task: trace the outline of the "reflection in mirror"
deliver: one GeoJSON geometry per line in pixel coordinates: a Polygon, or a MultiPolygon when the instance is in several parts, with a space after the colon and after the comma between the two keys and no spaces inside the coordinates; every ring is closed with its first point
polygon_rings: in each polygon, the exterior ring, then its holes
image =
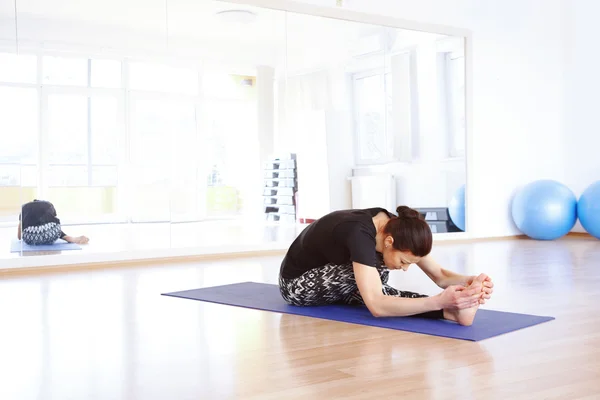
{"type": "Polygon", "coordinates": [[[234,243],[238,245],[262,243],[264,239],[263,174],[262,165],[273,154],[274,88],[274,72],[285,43],[285,20],[283,12],[216,1],[193,2],[186,0],[169,0],[169,52],[184,62],[191,56],[198,57],[195,72],[200,79],[193,85],[197,90],[192,101],[196,127],[186,130],[181,127],[171,130],[169,135],[174,153],[174,160],[171,178],[172,247],[210,246],[234,243]]]}
{"type": "Polygon", "coordinates": [[[36,148],[34,138],[37,121],[35,88],[22,88],[13,86],[17,82],[35,83],[35,57],[20,55],[18,51],[16,3],[14,1],[0,0],[0,144],[0,213],[0,241],[5,249],[1,252],[8,254],[8,249],[18,255],[22,246],[18,240],[18,222],[22,201],[36,185],[31,180],[33,175],[30,166],[35,157],[36,148]]]}
{"type": "MultiPolygon", "coordinates": [[[[54,218],[60,224],[62,240],[85,242],[84,236],[92,238],[90,245],[82,248],[90,252],[122,251],[137,246],[136,240],[146,244],[143,235],[132,234],[125,223],[135,218],[130,210],[140,211],[153,195],[148,195],[134,204],[131,200],[137,194],[130,183],[137,178],[131,173],[128,144],[129,97],[126,65],[129,58],[142,58],[152,52],[165,52],[166,15],[163,1],[155,0],[145,3],[142,19],[134,1],[83,4],[61,0],[19,0],[17,4],[19,55],[11,54],[6,47],[0,47],[0,103],[5,111],[4,103],[10,100],[13,112],[0,123],[12,123],[10,146],[0,148],[0,162],[8,157],[21,163],[20,170],[1,174],[16,179],[22,187],[18,203],[23,205],[23,225],[42,226],[48,222],[44,218],[54,218]],[[44,204],[47,208],[44,217],[37,217],[44,204]]],[[[48,250],[53,254],[78,254],[56,245],[48,250]]],[[[27,254],[47,255],[47,251],[39,247],[27,254]]],[[[18,220],[18,212],[14,212],[8,225],[18,220]]],[[[169,236],[167,231],[162,240],[168,244],[169,236]]],[[[169,224],[168,210],[164,222],[169,224]]],[[[10,131],[0,126],[1,133],[10,131]]],[[[12,232],[16,227],[6,227],[12,232]]],[[[151,248],[158,245],[147,243],[151,248]]]]}
{"type": "Polygon", "coordinates": [[[283,249],[302,227],[296,222],[308,222],[336,209],[382,206],[394,211],[400,203],[422,210],[436,233],[464,229],[464,207],[458,194],[465,183],[464,49],[463,39],[214,1],[171,0],[86,2],[67,0],[19,0],[16,15],[13,1],[0,0],[0,136],[0,220],[3,242],[14,240],[20,207],[35,199],[51,201],[65,234],[91,237],[85,252],[101,252],[214,246],[279,242],[283,249]]]}
{"type": "MultiPolygon", "coordinates": [[[[19,191],[3,197],[1,218],[14,233],[20,205],[36,199],[50,201],[68,234],[90,236],[89,253],[223,244],[224,240],[253,243],[280,240],[260,224],[242,225],[240,221],[264,221],[262,163],[273,154],[274,96],[274,72],[285,45],[284,12],[232,5],[217,1],[155,0],[142,4],[136,0],[81,4],[68,0],[19,0],[20,54],[14,52],[14,32],[2,25],[0,97],[2,124],[10,124],[11,141],[1,149],[2,178],[19,191]],[[17,112],[8,113],[8,104],[16,106],[17,112]]],[[[2,5],[2,17],[14,14],[12,2],[2,5]]]]}
{"type": "Polygon", "coordinates": [[[396,183],[396,202],[416,208],[426,217],[434,233],[459,232],[465,230],[465,195],[466,173],[465,150],[465,72],[464,39],[428,33],[400,30],[391,30],[392,43],[387,51],[394,80],[391,89],[394,147],[394,162],[384,170],[394,174],[396,183]]]}
{"type": "Polygon", "coordinates": [[[372,154],[366,154],[367,150],[355,145],[355,139],[363,140],[354,130],[371,129],[371,123],[384,132],[388,129],[385,108],[386,99],[384,95],[386,62],[384,52],[374,52],[365,48],[374,38],[377,42],[385,30],[377,26],[292,13],[287,13],[287,43],[285,69],[279,86],[281,114],[278,139],[280,147],[291,153],[297,153],[298,175],[298,215],[301,220],[314,220],[333,210],[351,208],[347,179],[355,162],[355,149],[366,157],[378,159],[384,157],[385,139],[375,138],[374,146],[368,146],[372,154]],[[363,114],[368,116],[375,112],[378,116],[372,120],[366,120],[352,113],[359,106],[364,106],[363,114]],[[358,83],[353,87],[354,79],[358,83]]]}
{"type": "Polygon", "coordinates": [[[301,219],[314,220],[333,210],[351,208],[384,207],[393,212],[398,205],[407,205],[419,210],[427,219],[434,233],[465,231],[464,186],[466,182],[465,147],[465,76],[463,38],[377,26],[313,16],[287,13],[287,49],[286,68],[278,87],[280,112],[278,148],[298,155],[298,214],[301,219]]]}
{"type": "Polygon", "coordinates": [[[13,0],[0,0],[0,45],[4,51],[15,53],[17,52],[17,32],[16,28],[17,26],[16,9],[17,3],[13,0]]]}

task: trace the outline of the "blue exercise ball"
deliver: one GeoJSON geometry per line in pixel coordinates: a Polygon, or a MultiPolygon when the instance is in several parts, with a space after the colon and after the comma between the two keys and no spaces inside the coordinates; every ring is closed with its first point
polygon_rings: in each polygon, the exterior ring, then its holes
{"type": "Polygon", "coordinates": [[[577,220],[577,200],[574,194],[568,187],[554,180],[540,180],[528,184],[520,190],[515,196],[512,203],[512,217],[518,229],[523,233],[533,239],[542,240],[554,240],[567,234],[574,226],[577,220]]]}
{"type": "Polygon", "coordinates": [[[600,239],[600,180],[591,185],[584,191],[580,197],[577,207],[578,216],[582,226],[591,235],[600,239]]]}
{"type": "Polygon", "coordinates": [[[450,217],[452,221],[457,227],[463,231],[465,231],[466,224],[465,223],[465,185],[463,185],[457,189],[452,198],[449,205],[448,209],[450,217]]]}

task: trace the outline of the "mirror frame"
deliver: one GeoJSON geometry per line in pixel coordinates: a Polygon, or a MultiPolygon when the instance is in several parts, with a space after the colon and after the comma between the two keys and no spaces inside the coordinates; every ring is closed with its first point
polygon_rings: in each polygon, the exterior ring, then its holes
{"type": "MultiPolygon", "coordinates": [[[[473,38],[471,30],[455,27],[414,21],[356,11],[343,7],[336,7],[332,2],[331,8],[289,0],[214,0],[226,4],[236,4],[280,11],[383,26],[392,28],[434,33],[462,38],[464,42],[465,62],[465,122],[466,126],[465,139],[466,197],[466,232],[450,233],[441,233],[434,235],[434,241],[463,240],[479,237],[474,230],[473,218],[477,213],[473,206],[476,202],[476,196],[473,189],[473,113],[472,109],[473,103],[472,93],[473,87],[473,38]]],[[[45,268],[57,268],[61,270],[71,270],[74,266],[135,262],[165,258],[198,257],[221,255],[228,252],[222,250],[180,249],[169,248],[152,250],[100,253],[78,255],[56,255],[52,257],[23,257],[0,260],[0,271],[20,273],[30,269],[45,268]]],[[[256,251],[284,251],[288,246],[275,245],[267,249],[263,248],[257,249],[253,246],[243,246],[236,253],[242,253],[256,251]]],[[[14,40],[18,52],[18,35],[14,40]]]]}

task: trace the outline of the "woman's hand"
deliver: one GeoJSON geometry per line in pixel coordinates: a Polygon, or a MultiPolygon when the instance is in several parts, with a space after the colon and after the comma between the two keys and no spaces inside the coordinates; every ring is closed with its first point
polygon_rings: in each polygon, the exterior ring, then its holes
{"type": "MultiPolygon", "coordinates": [[[[480,304],[485,304],[485,300],[486,300],[490,299],[493,292],[493,289],[494,285],[490,277],[486,275],[485,274],[485,278],[483,282],[482,293],[483,291],[483,296],[481,297],[480,304]]],[[[471,285],[477,276],[469,276],[466,283],[468,287],[469,286],[471,285]]]]}
{"type": "Polygon", "coordinates": [[[458,285],[448,286],[441,294],[437,295],[440,309],[456,309],[458,310],[471,308],[477,306],[480,302],[482,294],[480,288],[468,288],[458,285]]]}

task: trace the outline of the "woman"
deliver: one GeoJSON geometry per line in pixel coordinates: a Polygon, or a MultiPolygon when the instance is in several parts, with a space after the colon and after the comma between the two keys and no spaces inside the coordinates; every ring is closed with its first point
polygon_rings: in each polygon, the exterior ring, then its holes
{"type": "Polygon", "coordinates": [[[338,303],[353,304],[364,304],[375,317],[412,316],[452,320],[466,326],[471,325],[479,306],[492,296],[493,286],[491,279],[484,274],[477,276],[463,276],[444,269],[430,256],[433,240],[430,228],[419,212],[405,206],[399,206],[396,217],[383,208],[336,211],[325,216],[308,226],[291,245],[281,265],[279,284],[282,297],[290,304],[300,306],[314,306],[338,303]],[[387,284],[389,271],[401,269],[406,271],[411,264],[417,264],[437,285],[445,290],[433,297],[396,289],[387,284]]]}
{"type": "Polygon", "coordinates": [[[27,245],[45,245],[54,243],[58,239],[62,239],[70,243],[85,244],[90,240],[86,236],[73,237],[66,235],[62,230],[61,225],[54,207],[51,202],[39,200],[34,200],[31,202],[27,203],[22,206],[22,212],[19,217],[18,238],[23,240],[27,245]]]}

